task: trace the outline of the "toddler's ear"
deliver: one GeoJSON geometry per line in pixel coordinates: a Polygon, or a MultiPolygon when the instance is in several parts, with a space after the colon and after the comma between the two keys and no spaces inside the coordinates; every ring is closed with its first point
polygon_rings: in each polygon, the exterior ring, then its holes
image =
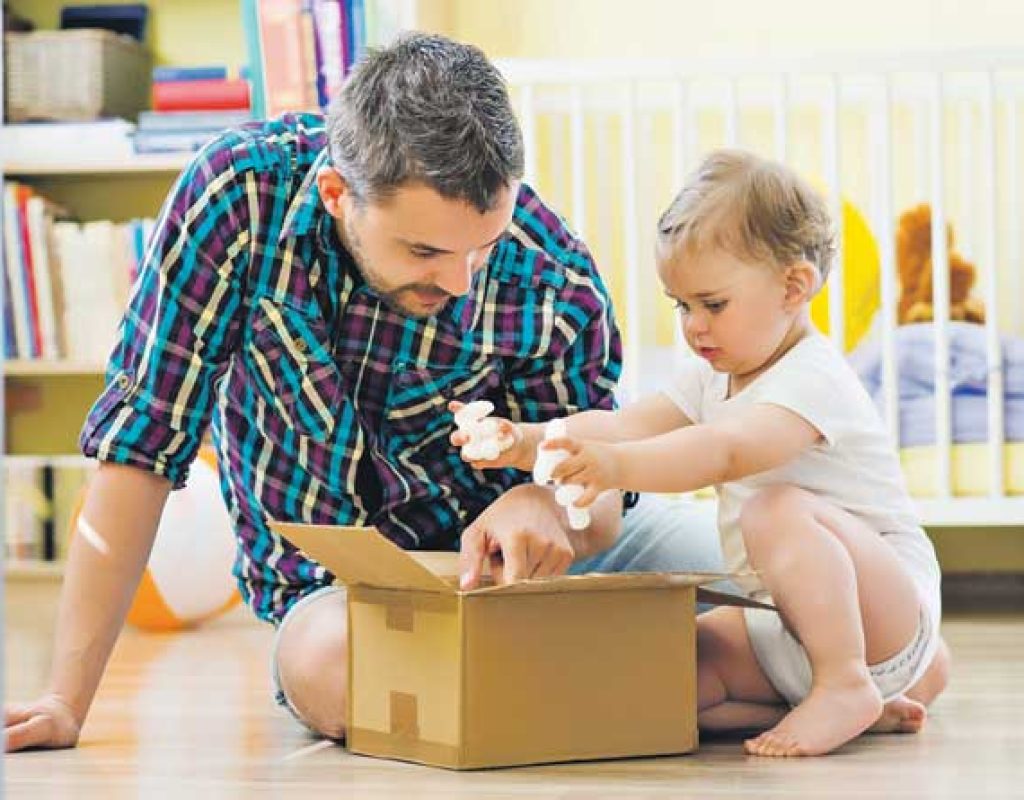
{"type": "Polygon", "coordinates": [[[808,261],[804,260],[793,263],[785,269],[785,301],[788,306],[796,306],[810,301],[819,289],[819,273],[816,267],[808,261]]]}

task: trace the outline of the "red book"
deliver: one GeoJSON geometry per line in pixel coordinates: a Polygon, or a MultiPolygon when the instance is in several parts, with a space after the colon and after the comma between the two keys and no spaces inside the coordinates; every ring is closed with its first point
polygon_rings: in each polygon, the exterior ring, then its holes
{"type": "Polygon", "coordinates": [[[248,80],[237,78],[235,79],[155,82],[152,86],[152,108],[157,111],[245,110],[250,109],[250,89],[248,80]]]}
{"type": "Polygon", "coordinates": [[[34,192],[27,186],[19,185],[17,189],[17,196],[19,232],[23,257],[26,290],[29,302],[31,354],[33,358],[40,358],[43,354],[42,337],[40,323],[39,303],[35,277],[36,259],[32,251],[28,226],[27,202],[34,192]]]}

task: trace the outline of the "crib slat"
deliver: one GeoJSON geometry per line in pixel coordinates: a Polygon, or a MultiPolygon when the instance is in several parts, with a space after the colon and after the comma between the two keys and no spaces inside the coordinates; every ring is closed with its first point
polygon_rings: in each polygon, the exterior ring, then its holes
{"type": "Polygon", "coordinates": [[[773,119],[774,127],[773,134],[775,154],[776,159],[784,163],[788,163],[789,155],[789,113],[791,101],[790,92],[790,80],[788,75],[782,74],[776,82],[773,106],[773,119]]]}
{"type": "MultiPolygon", "coordinates": [[[[683,187],[690,165],[691,144],[695,139],[695,130],[691,138],[691,119],[689,103],[689,86],[686,79],[679,79],[674,82],[675,96],[673,104],[672,120],[673,170],[675,181],[672,190],[673,197],[683,187]]],[[[676,346],[685,350],[689,349],[678,317],[673,326],[673,335],[676,346]]]]}
{"type": "Polygon", "coordinates": [[[900,439],[899,410],[899,391],[896,350],[897,304],[897,285],[893,202],[895,190],[892,169],[893,127],[891,110],[893,99],[891,76],[883,76],[882,96],[873,118],[875,134],[873,151],[878,154],[878,233],[880,244],[881,273],[880,277],[882,350],[883,366],[882,384],[884,401],[884,417],[893,442],[898,446],[900,439]]]}
{"type": "Polygon", "coordinates": [[[829,280],[829,327],[830,337],[840,352],[845,352],[844,280],[842,251],[843,239],[842,201],[840,166],[839,99],[840,89],[838,76],[830,75],[823,110],[823,135],[824,172],[828,186],[828,199],[835,230],[836,255],[829,280]]]}
{"type": "Polygon", "coordinates": [[[739,143],[739,110],[737,82],[735,77],[731,77],[726,82],[725,129],[725,143],[727,147],[736,147],[739,143]]]}
{"type": "Polygon", "coordinates": [[[571,87],[570,112],[571,171],[572,179],[572,209],[575,228],[579,236],[586,242],[586,201],[585,170],[585,116],[582,85],[576,84],[571,87]]]}
{"type": "Polygon", "coordinates": [[[945,80],[941,72],[934,77],[932,89],[930,135],[932,228],[931,232],[932,250],[934,326],[935,347],[934,352],[937,464],[939,496],[949,498],[952,492],[951,471],[951,407],[949,361],[949,264],[946,231],[944,164],[945,132],[945,80]]]}
{"type": "Polygon", "coordinates": [[[622,112],[623,133],[622,138],[623,201],[624,225],[626,310],[625,321],[626,328],[624,381],[628,399],[636,399],[639,392],[640,373],[643,333],[641,327],[641,293],[643,284],[641,280],[638,241],[636,138],[637,94],[635,82],[630,80],[626,82],[624,106],[622,112]]]}
{"type": "MultiPolygon", "coordinates": [[[[1020,228],[1016,223],[1021,219],[1020,212],[1018,141],[1018,104],[1015,93],[1007,93],[1006,102],[1005,144],[1006,164],[1004,171],[1006,178],[1006,219],[1010,220],[1007,253],[1007,271],[1010,278],[1009,297],[1018,299],[1024,297],[1024,264],[1021,263],[1020,228]]],[[[1007,332],[1016,335],[1024,335],[1024,320],[1019,317],[1013,330],[1007,328],[1007,332]]],[[[999,308],[989,308],[987,312],[999,316],[999,308]]],[[[1014,322],[1008,319],[1007,323],[1014,322]]]]}
{"type": "Polygon", "coordinates": [[[533,84],[527,83],[520,86],[520,107],[521,125],[524,143],[524,154],[525,158],[524,171],[524,177],[527,184],[534,186],[538,173],[538,153],[537,130],[534,90],[533,84]]]}
{"type": "Polygon", "coordinates": [[[984,273],[986,285],[985,300],[987,310],[986,327],[986,361],[988,369],[988,383],[987,422],[991,497],[1004,497],[1004,469],[1003,368],[999,330],[997,322],[999,287],[997,225],[998,201],[997,196],[995,98],[995,76],[990,70],[985,76],[982,105],[982,185],[986,197],[982,206],[986,215],[984,234],[984,273]]]}

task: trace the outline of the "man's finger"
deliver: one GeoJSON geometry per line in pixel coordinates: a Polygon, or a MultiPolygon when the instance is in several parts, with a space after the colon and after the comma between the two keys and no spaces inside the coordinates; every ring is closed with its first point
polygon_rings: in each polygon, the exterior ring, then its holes
{"type": "Polygon", "coordinates": [[[530,577],[532,570],[532,565],[529,561],[529,549],[530,537],[523,532],[510,538],[508,542],[503,543],[502,550],[504,565],[503,577],[505,582],[509,583],[530,577]]]}
{"type": "Polygon", "coordinates": [[[448,403],[448,410],[452,412],[453,414],[456,413],[464,407],[463,402],[453,400],[448,403]]]}
{"type": "Polygon", "coordinates": [[[469,435],[462,431],[456,430],[449,436],[450,443],[454,446],[461,447],[469,441],[469,435]]]}
{"type": "Polygon", "coordinates": [[[581,448],[581,444],[578,440],[565,437],[560,438],[555,438],[544,441],[541,445],[543,449],[550,450],[564,450],[572,454],[577,454],[581,448]]]}
{"type": "Polygon", "coordinates": [[[5,731],[6,743],[5,748],[7,753],[48,743],[52,724],[50,719],[44,715],[38,715],[11,727],[7,727],[5,731]]]}
{"type": "Polygon", "coordinates": [[[542,556],[538,558],[533,570],[531,577],[537,578],[558,576],[564,574],[572,560],[571,555],[567,554],[566,549],[553,542],[548,542],[542,556]]]}
{"type": "Polygon", "coordinates": [[[483,528],[470,526],[463,533],[461,538],[459,563],[460,577],[460,587],[464,590],[474,589],[478,586],[483,572],[484,562],[487,557],[486,536],[483,528]]]}

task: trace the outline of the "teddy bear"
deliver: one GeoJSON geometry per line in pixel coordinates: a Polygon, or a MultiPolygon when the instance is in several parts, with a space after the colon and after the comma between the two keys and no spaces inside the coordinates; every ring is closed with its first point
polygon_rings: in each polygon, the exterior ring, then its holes
{"type": "MultiPolygon", "coordinates": [[[[934,318],[931,235],[931,206],[925,203],[905,211],[899,218],[896,239],[896,258],[901,287],[898,309],[898,324],[930,321],[934,318]]],[[[947,247],[950,275],[950,319],[984,323],[985,311],[983,303],[970,295],[976,276],[975,266],[954,250],[955,239],[952,226],[947,223],[947,247]]]]}

